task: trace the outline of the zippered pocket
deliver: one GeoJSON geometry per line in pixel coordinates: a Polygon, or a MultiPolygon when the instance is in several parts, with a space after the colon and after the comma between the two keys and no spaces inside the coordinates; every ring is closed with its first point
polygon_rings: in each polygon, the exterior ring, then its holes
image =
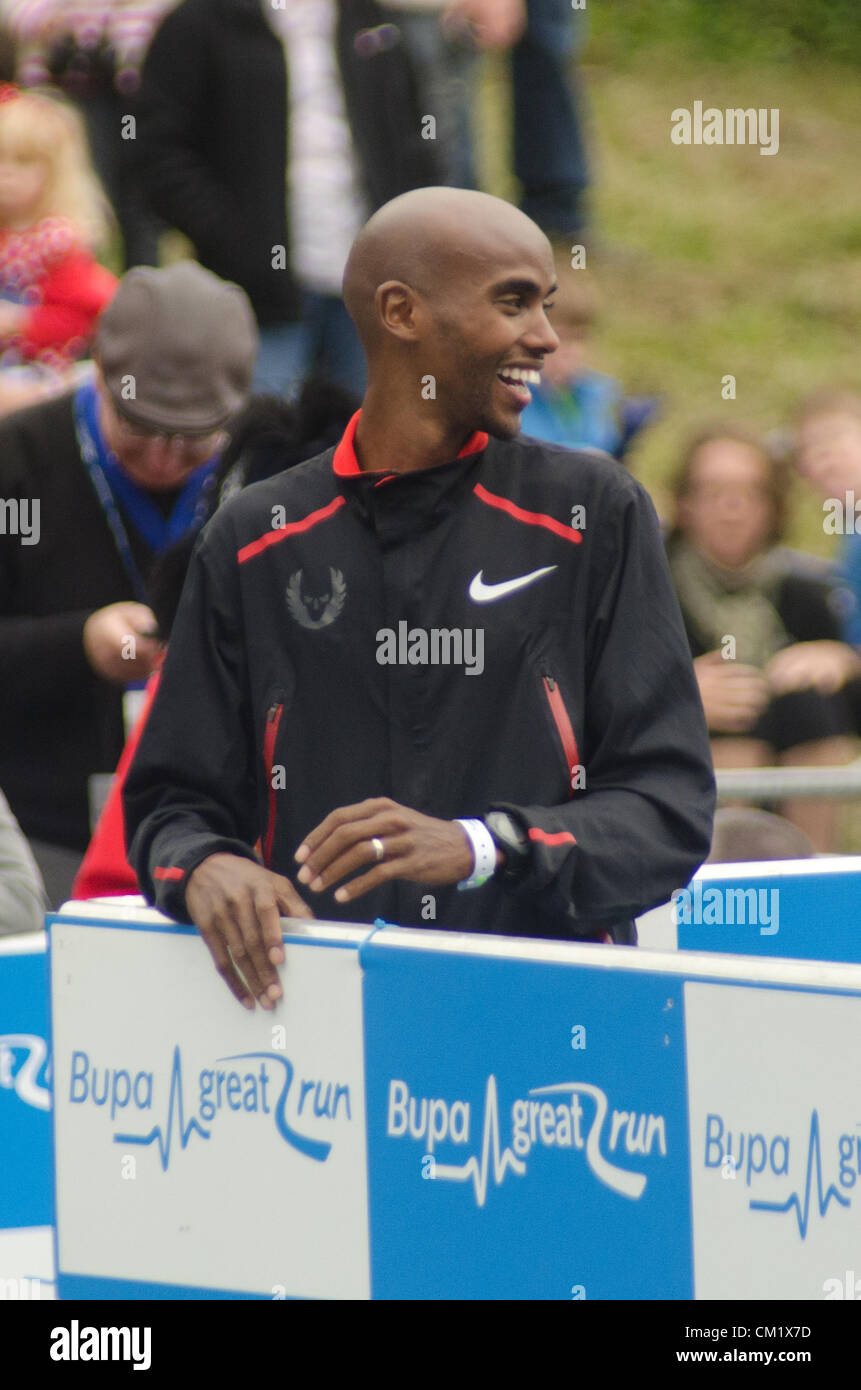
{"type": "Polygon", "coordinates": [[[565,760],[567,772],[566,779],[569,800],[574,794],[576,773],[581,768],[579,752],[573,728],[558,685],[554,677],[545,672],[542,676],[543,688],[556,731],[560,741],[565,760]]]}
{"type": "Polygon", "coordinates": [[[283,703],[275,703],[269,707],[267,712],[263,744],[263,758],[267,789],[268,808],[266,832],[263,844],[263,857],[265,866],[269,869],[271,859],[277,816],[276,788],[273,784],[273,770],[278,733],[283,711],[283,703]]]}

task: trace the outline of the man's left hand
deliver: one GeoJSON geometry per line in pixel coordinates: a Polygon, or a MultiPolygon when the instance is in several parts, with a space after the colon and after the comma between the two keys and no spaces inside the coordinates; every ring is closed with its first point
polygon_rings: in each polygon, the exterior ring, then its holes
{"type": "Polygon", "coordinates": [[[303,840],[294,857],[302,865],[297,878],[313,892],[324,891],[363,869],[363,873],[335,891],[338,902],[350,902],[380,885],[398,879],[434,886],[454,884],[468,877],[473,870],[473,852],[463,828],[455,822],[430,817],[385,798],[375,798],[335,810],[303,840]],[[383,846],[381,859],[378,855],[374,840],[383,846]]]}

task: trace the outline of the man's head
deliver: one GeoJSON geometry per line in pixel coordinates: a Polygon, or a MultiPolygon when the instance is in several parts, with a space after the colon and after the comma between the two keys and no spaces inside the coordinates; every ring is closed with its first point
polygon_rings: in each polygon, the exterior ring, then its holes
{"type": "Polygon", "coordinates": [[[795,859],[812,857],[815,851],[807,835],[784,817],[753,808],[719,808],[715,815],[712,843],[707,863],[757,862],[779,859],[795,859]]]}
{"type": "Polygon", "coordinates": [[[829,389],[814,394],[803,403],[797,417],[796,462],[799,472],[825,496],[838,496],[851,489],[861,495],[861,396],[855,392],[829,389]]]}
{"type": "Polygon", "coordinates": [[[134,268],[123,277],[113,300],[101,317],[95,353],[101,399],[100,424],[106,442],[130,477],[141,486],[155,491],[174,489],[218,448],[222,429],[248,397],[258,344],[256,324],[248,299],[239,287],[226,283],[193,262],[181,262],[163,269],[134,268]]]}
{"type": "Polygon", "coordinates": [[[501,438],[514,436],[544,358],[559,342],[545,314],[555,287],[553,255],[548,239],[530,219],[503,200],[473,191],[436,187],[415,190],[396,198],[374,214],[355,241],[344,274],[343,297],[362,340],[369,363],[369,389],[384,392],[400,409],[421,408],[435,413],[450,428],[468,433],[478,428],[501,438]]]}

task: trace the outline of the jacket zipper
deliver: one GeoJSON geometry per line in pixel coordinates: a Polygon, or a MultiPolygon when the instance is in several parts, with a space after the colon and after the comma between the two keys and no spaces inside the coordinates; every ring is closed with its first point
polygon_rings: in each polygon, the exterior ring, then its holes
{"type": "Polygon", "coordinates": [[[283,710],[283,704],[274,704],[268,710],[264,736],[263,757],[268,789],[268,814],[267,827],[264,845],[264,863],[267,869],[270,865],[276,822],[276,790],[273,785],[273,765],[278,731],[283,710]]]}
{"type": "Polygon", "coordinates": [[[578,748],[572,725],[559,689],[553,677],[545,674],[542,678],[545,693],[566,760],[567,772],[568,798],[573,797],[573,787],[574,771],[580,764],[578,748]]]}

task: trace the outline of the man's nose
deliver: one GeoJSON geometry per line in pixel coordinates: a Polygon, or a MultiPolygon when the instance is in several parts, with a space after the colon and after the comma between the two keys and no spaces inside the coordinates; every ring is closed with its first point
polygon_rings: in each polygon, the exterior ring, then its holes
{"type": "Polygon", "coordinates": [[[548,318],[543,308],[538,311],[527,333],[522,340],[524,345],[532,352],[539,351],[548,354],[555,352],[559,346],[560,340],[548,318]]]}
{"type": "Polygon", "coordinates": [[[183,463],[181,446],[180,442],[165,436],[159,436],[148,441],[146,449],[146,466],[157,476],[166,478],[182,471],[183,463]]]}

